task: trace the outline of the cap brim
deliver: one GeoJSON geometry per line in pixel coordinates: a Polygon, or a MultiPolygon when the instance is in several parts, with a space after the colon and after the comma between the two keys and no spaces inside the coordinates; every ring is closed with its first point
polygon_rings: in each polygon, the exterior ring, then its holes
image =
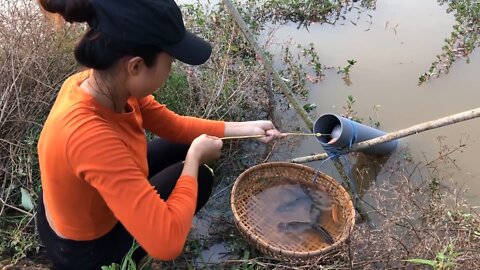
{"type": "Polygon", "coordinates": [[[202,64],[208,60],[212,52],[212,49],[210,43],[195,35],[187,31],[182,40],[174,45],[164,46],[162,49],[176,59],[187,64],[194,65],[198,65],[202,64]]]}

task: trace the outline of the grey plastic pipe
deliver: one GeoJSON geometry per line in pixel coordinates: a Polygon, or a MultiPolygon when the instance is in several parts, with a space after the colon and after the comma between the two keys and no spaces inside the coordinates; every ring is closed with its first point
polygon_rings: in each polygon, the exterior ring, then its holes
{"type": "MultiPolygon", "coordinates": [[[[348,148],[357,143],[365,141],[385,135],[386,133],[377,129],[364,125],[344,117],[333,114],[324,114],[318,118],[314,125],[314,133],[331,134],[330,136],[326,136],[316,137],[316,138],[324,148],[329,149],[327,148],[341,149],[348,148]]],[[[381,155],[386,155],[395,150],[398,144],[398,140],[392,140],[392,141],[374,145],[360,151],[368,154],[381,155]]]]}

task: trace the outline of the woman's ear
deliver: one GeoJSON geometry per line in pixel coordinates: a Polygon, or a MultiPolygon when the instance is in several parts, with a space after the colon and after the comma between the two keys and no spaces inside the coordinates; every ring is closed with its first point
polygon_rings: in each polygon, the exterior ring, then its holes
{"type": "Polygon", "coordinates": [[[136,56],[137,57],[133,57],[127,60],[126,65],[126,71],[129,76],[134,76],[138,75],[142,72],[144,68],[146,68],[144,60],[140,57],[136,56]]]}

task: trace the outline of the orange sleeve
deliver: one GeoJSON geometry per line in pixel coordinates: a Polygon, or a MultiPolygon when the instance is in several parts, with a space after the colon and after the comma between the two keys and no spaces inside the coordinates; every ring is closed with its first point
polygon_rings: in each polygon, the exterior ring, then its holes
{"type": "Polygon", "coordinates": [[[107,122],[96,116],[79,114],[85,120],[70,133],[66,148],[68,163],[77,177],[86,181],[96,189],[102,197],[115,216],[146,251],[152,257],[164,260],[172,260],[181,253],[193,220],[197,197],[197,180],[191,176],[181,176],[178,181],[172,193],[166,201],[162,200],[153,187],[139,169],[126,146],[117,133],[110,128],[107,122]]]}
{"type": "Polygon", "coordinates": [[[139,99],[139,105],[142,113],[143,123],[143,127],[157,135],[171,141],[181,143],[190,143],[197,137],[202,134],[206,134],[218,137],[223,137],[224,133],[225,125],[223,121],[217,121],[178,115],[171,111],[164,105],[157,102],[152,95],[139,99]]]}

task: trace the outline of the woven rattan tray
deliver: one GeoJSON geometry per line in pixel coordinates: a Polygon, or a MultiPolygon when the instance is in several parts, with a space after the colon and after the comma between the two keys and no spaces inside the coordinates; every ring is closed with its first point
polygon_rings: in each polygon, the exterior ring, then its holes
{"type": "MultiPolygon", "coordinates": [[[[242,235],[252,244],[263,253],[274,258],[292,261],[308,261],[336,250],[349,236],[353,228],[355,220],[355,211],[349,193],[330,176],[306,166],[298,164],[281,162],[272,162],[254,166],[244,172],[237,178],[232,190],[231,199],[231,205],[236,225],[242,235]],[[322,221],[315,219],[312,223],[321,222],[321,228],[326,230],[331,237],[329,241],[320,241],[315,234],[307,234],[301,237],[294,231],[284,234],[279,228],[287,221],[291,220],[293,215],[300,215],[309,207],[296,202],[305,194],[300,190],[307,190],[311,198],[315,198],[309,205],[314,205],[318,198],[328,197],[331,207],[322,212],[322,221]],[[287,208],[292,211],[279,211],[287,208]],[[270,194],[268,199],[265,194],[270,194]]],[[[300,231],[304,233],[314,231],[309,229],[300,231]]]]}

